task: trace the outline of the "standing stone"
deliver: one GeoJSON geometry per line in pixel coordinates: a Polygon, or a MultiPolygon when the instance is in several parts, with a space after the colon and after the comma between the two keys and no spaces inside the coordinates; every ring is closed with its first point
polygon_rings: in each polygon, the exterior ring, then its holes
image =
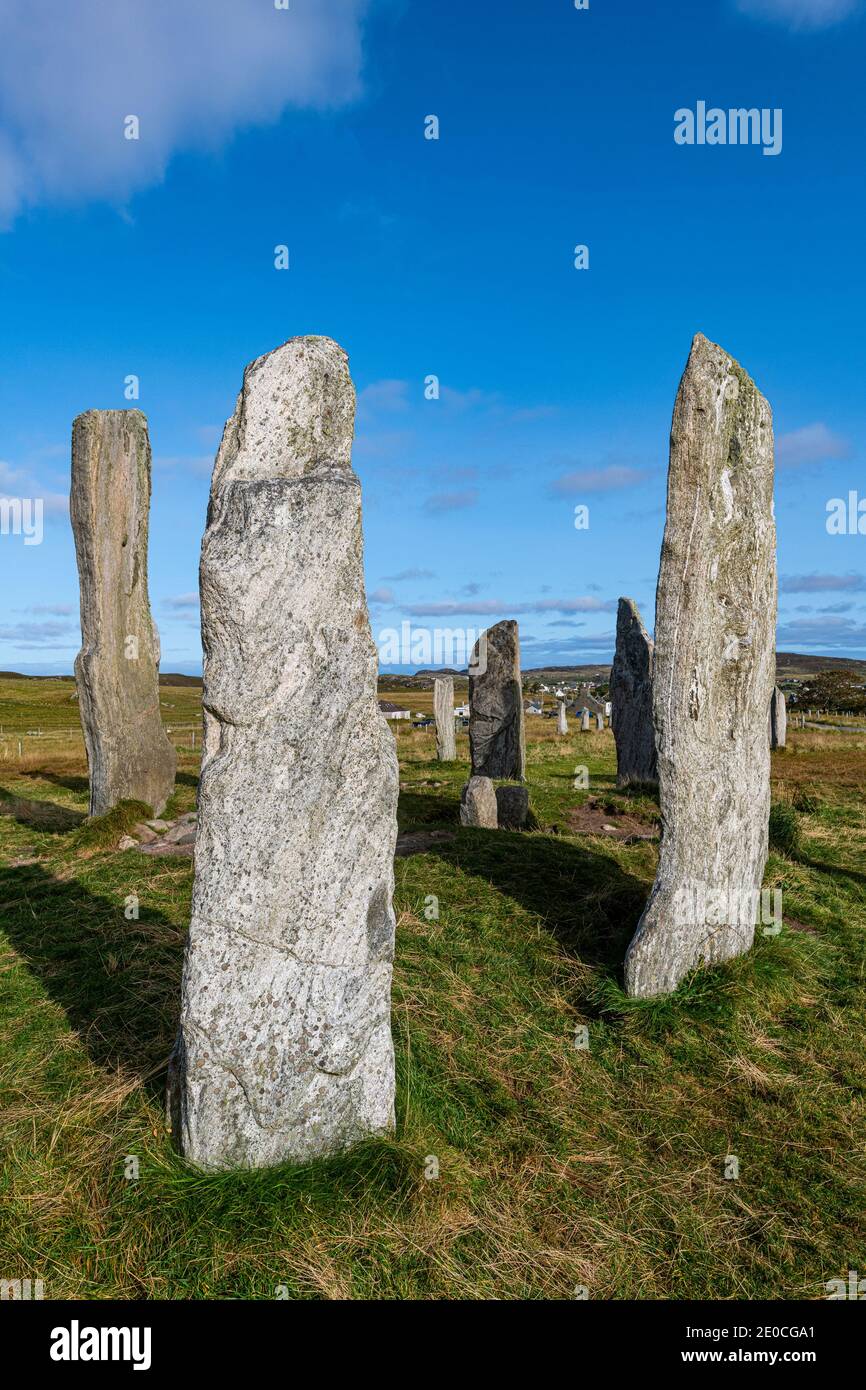
{"type": "Polygon", "coordinates": [[[611,675],[610,695],[612,707],[611,721],[617,750],[617,786],[622,789],[632,785],[655,784],[658,774],[652,704],[653,641],[648,636],[636,604],[630,598],[619,598],[615,654],[611,675]]]}
{"type": "Polygon", "coordinates": [[[665,529],[657,595],[653,695],[663,832],[656,881],[626,958],[625,981],[630,996],[653,996],[670,992],[692,968],[733,958],[751,948],[767,851],[770,798],[770,756],[766,717],[775,679],[776,547],[773,501],[774,450],[771,409],[742,368],[721,349],[697,335],[679,390],[673,418],[665,529]]]}
{"type": "Polygon", "coordinates": [[[79,415],[73,423],[70,510],[79,573],[82,647],[75,662],[78,701],[90,774],[90,815],[102,815],[123,799],[143,801],[159,816],[174,789],[176,751],[164,732],[160,716],[158,673],[160,653],[158,632],[151,616],[148,593],[148,523],[151,487],[151,454],[146,417],[138,410],[92,410],[79,415]]]}
{"type": "Polygon", "coordinates": [[[596,724],[598,732],[603,732],[605,727],[604,722],[604,716],[601,714],[596,714],[596,724]]]}
{"type": "Polygon", "coordinates": [[[437,747],[437,758],[441,761],[455,761],[457,756],[454,714],[454,683],[451,677],[434,678],[434,711],[437,747]]]}
{"type": "Polygon", "coordinates": [[[557,733],[561,735],[567,735],[568,731],[568,727],[565,701],[560,701],[558,709],[557,733]]]}
{"type": "Polygon", "coordinates": [[[581,718],[581,732],[587,732],[590,730],[590,714],[588,710],[584,708],[581,718]]]}
{"type": "Polygon", "coordinates": [[[518,624],[508,619],[495,625],[482,635],[473,652],[469,683],[470,722],[469,729],[472,775],[500,779],[525,780],[525,741],[518,624]]]}
{"type": "Polygon", "coordinates": [[[770,749],[774,750],[786,747],[787,718],[786,701],[784,693],[778,687],[774,687],[770,704],[770,749]]]}
{"type": "Polygon", "coordinates": [[[206,1169],[264,1166],[329,1154],[394,1126],[394,1060],[390,1026],[390,994],[395,923],[392,904],[398,770],[393,738],[377,704],[377,652],[372,639],[364,590],[360,485],[351,465],[355,396],[345,352],[327,337],[295,338],[247,366],[234,414],[226,425],[214,468],[200,573],[204,662],[204,742],[191,924],[184,965],[180,1029],[170,1071],[169,1104],[175,1137],[187,1158],[206,1169]]]}
{"type": "Polygon", "coordinates": [[[483,776],[473,776],[461,789],[460,816],[461,825],[493,829],[498,829],[498,815],[496,790],[491,779],[483,776]]]}
{"type": "Polygon", "coordinates": [[[525,827],[529,817],[529,790],[524,786],[511,784],[498,786],[495,791],[499,828],[520,829],[525,827]]]}

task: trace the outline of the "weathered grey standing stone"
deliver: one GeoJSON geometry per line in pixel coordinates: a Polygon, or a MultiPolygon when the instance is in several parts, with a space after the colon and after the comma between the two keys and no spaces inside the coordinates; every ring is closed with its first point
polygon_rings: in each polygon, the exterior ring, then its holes
{"type": "Polygon", "coordinates": [[[770,704],[770,749],[774,750],[786,747],[787,718],[786,701],[783,691],[777,687],[774,687],[770,704]]]}
{"type": "Polygon", "coordinates": [[[470,716],[469,731],[472,775],[501,779],[523,780],[525,775],[525,742],[518,623],[507,619],[495,625],[482,635],[474,650],[470,668],[469,691],[470,716]]]}
{"type": "Polygon", "coordinates": [[[79,415],[73,423],[70,510],[79,574],[82,646],[75,663],[78,701],[90,774],[90,815],[102,815],[123,799],[143,801],[159,815],[173,791],[176,766],[176,752],[164,731],[160,717],[158,671],[160,653],[158,633],[150,613],[147,573],[148,525],[151,485],[151,454],[146,417],[138,410],[92,410],[79,415]]]}
{"type": "Polygon", "coordinates": [[[174,1132],[186,1157],[207,1169],[262,1166],[327,1154],[394,1125],[394,1063],[390,1024],[390,995],[395,922],[392,905],[398,771],[394,740],[377,705],[377,653],[371,635],[363,581],[360,485],[351,465],[355,396],[344,351],[328,338],[296,338],[250,364],[216,458],[200,571],[204,651],[204,738],[191,926],[184,964],[180,1029],[170,1072],[169,1099],[174,1132]]]}
{"type": "Polygon", "coordinates": [[[618,606],[616,646],[611,675],[610,694],[612,709],[611,721],[617,750],[617,787],[624,788],[632,785],[652,784],[657,781],[657,761],[652,706],[653,641],[648,636],[636,604],[632,599],[621,597],[618,606]]]}
{"type": "Polygon", "coordinates": [[[437,758],[442,761],[455,761],[457,756],[454,711],[454,683],[452,677],[436,677],[434,681],[434,711],[437,747],[437,758]]]}
{"type": "Polygon", "coordinates": [[[590,714],[588,710],[584,708],[581,718],[581,731],[586,732],[590,731],[590,714]]]}
{"type": "Polygon", "coordinates": [[[596,715],[596,724],[598,732],[603,732],[605,727],[604,722],[604,716],[600,714],[596,715]]]}
{"type": "Polygon", "coordinates": [[[692,967],[735,957],[750,948],[767,852],[770,797],[770,756],[766,717],[775,677],[776,551],[773,500],[774,451],[771,409],[748,376],[725,351],[697,335],[679,390],[673,417],[666,522],[657,595],[653,695],[662,818],[660,860],[655,884],[625,961],[625,980],[629,995],[652,996],[670,992],[692,967]]]}
{"type": "Polygon", "coordinates": [[[525,786],[511,785],[500,785],[495,792],[499,827],[509,829],[521,829],[525,827],[529,816],[529,791],[525,786]]]}
{"type": "Polygon", "coordinates": [[[498,827],[497,795],[492,780],[482,776],[473,776],[461,789],[460,820],[461,825],[493,829],[498,827]]]}
{"type": "Polygon", "coordinates": [[[561,735],[567,735],[568,731],[568,727],[565,702],[561,700],[558,707],[557,732],[561,735]]]}

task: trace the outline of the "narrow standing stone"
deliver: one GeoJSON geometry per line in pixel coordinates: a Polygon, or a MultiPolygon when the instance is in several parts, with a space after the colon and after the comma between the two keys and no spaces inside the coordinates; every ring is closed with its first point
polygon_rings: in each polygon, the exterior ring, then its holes
{"type": "Polygon", "coordinates": [[[587,732],[590,730],[590,714],[588,710],[584,708],[581,718],[581,732],[587,732]]]}
{"type": "Polygon", "coordinates": [[[652,784],[657,781],[657,762],[652,707],[652,680],[654,644],[647,634],[636,604],[630,598],[619,598],[615,655],[611,675],[610,693],[612,708],[612,724],[617,752],[617,786],[623,788],[633,785],[652,784]]]}
{"type": "Polygon", "coordinates": [[[151,616],[148,593],[148,522],[151,486],[151,454],[146,417],[138,410],[92,410],[79,415],[73,423],[70,510],[79,573],[82,646],[75,663],[78,700],[90,775],[90,815],[102,815],[123,799],[143,801],[159,815],[173,791],[176,766],[176,752],[164,731],[160,717],[158,671],[160,653],[158,632],[151,616]]]}
{"type": "Polygon", "coordinates": [[[604,722],[604,716],[600,714],[597,714],[596,717],[597,732],[603,732],[605,727],[604,722]]]}
{"type": "Polygon", "coordinates": [[[204,739],[192,919],[185,957],[180,1030],[170,1072],[169,1100],[174,1132],[186,1157],[206,1169],[249,1167],[312,1159],[394,1126],[394,1061],[390,1027],[390,995],[395,922],[392,905],[398,771],[394,740],[377,705],[377,652],[372,639],[364,590],[360,485],[351,465],[355,396],[344,351],[328,338],[296,338],[250,364],[216,458],[200,569],[204,650],[204,739]]]}
{"type": "Polygon", "coordinates": [[[775,677],[776,547],[773,508],[773,434],[771,409],[742,368],[720,348],[697,335],[679,390],[673,417],[666,520],[657,597],[653,701],[658,753],[662,830],[659,866],[654,888],[626,957],[625,982],[631,996],[652,996],[670,992],[693,967],[735,957],[751,948],[767,851],[771,766],[766,717],[775,677]]]}
{"type": "Polygon", "coordinates": [[[469,683],[470,722],[469,729],[472,775],[498,779],[525,780],[525,741],[518,624],[508,619],[497,624],[482,635],[473,652],[469,683]]]}
{"type": "Polygon", "coordinates": [[[557,730],[559,735],[567,735],[568,731],[568,727],[565,701],[560,701],[558,709],[558,715],[557,730]]]}
{"type": "Polygon", "coordinates": [[[434,711],[437,746],[437,758],[441,761],[455,761],[457,756],[454,714],[454,683],[451,677],[436,677],[434,681],[434,711]]]}
{"type": "Polygon", "coordinates": [[[783,691],[777,687],[774,687],[770,705],[770,746],[772,750],[786,747],[787,719],[786,700],[783,691]]]}

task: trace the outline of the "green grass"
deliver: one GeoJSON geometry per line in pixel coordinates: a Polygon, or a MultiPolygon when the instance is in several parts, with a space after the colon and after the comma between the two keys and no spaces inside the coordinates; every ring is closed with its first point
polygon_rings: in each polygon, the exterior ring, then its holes
{"type": "MultiPolygon", "coordinates": [[[[527,775],[538,829],[527,834],[460,829],[456,808],[467,765],[435,763],[431,735],[399,729],[402,829],[449,828],[455,837],[396,864],[398,925],[393,1010],[398,1079],[397,1133],[324,1163],[214,1176],[188,1168],[171,1150],[162,1107],[165,1065],[174,1035],[191,885],[191,863],[116,851],[116,840],[140,806],[86,827],[87,787],[83,762],[27,759],[0,767],[0,1269],[5,1277],[42,1277],[52,1298],[274,1298],[279,1285],[300,1299],[568,1299],[584,1284],[593,1298],[818,1298],[827,1279],[866,1265],[863,1220],[865,872],[864,743],[846,736],[796,733],[785,755],[774,760],[774,800],[795,806],[800,844],[773,848],[765,882],[783,888],[786,928],[725,968],[695,973],[667,1000],[633,1002],[622,992],[621,961],[654,875],[656,846],[574,834],[568,817],[588,796],[651,823],[659,812],[651,796],[616,793],[610,735],[556,735],[532,721],[527,775]],[[724,1178],[726,1155],[739,1158],[739,1181],[724,1178]],[[589,767],[589,791],[573,787],[578,766],[589,767]],[[129,1155],[138,1158],[138,1181],[123,1176],[129,1155]],[[574,1046],[581,1027],[588,1029],[588,1050],[574,1046]],[[134,895],[140,916],[125,915],[134,895]]],[[[173,811],[194,805],[195,767],[191,753],[183,759],[173,811]]]]}

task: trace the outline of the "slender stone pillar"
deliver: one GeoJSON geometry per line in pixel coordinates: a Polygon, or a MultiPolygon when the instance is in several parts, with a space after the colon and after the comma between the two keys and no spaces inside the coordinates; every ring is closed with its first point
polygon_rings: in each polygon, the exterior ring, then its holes
{"type": "Polygon", "coordinates": [[[138,410],[92,410],[79,415],[73,423],[70,510],[79,573],[82,647],[74,663],[79,707],[90,774],[90,815],[102,815],[123,799],[143,801],[160,814],[174,789],[176,752],[164,731],[160,717],[158,673],[160,653],[158,632],[151,616],[148,592],[148,523],[151,487],[151,454],[146,417],[138,410]]]}
{"type": "Polygon", "coordinates": [[[611,676],[612,725],[617,751],[617,787],[624,788],[632,785],[653,784],[657,781],[657,762],[652,707],[653,642],[648,636],[636,604],[630,598],[620,598],[618,607],[616,647],[611,676]]]}
{"type": "Polygon", "coordinates": [[[469,683],[470,724],[469,729],[472,775],[520,781],[525,778],[525,742],[518,623],[507,619],[497,624],[482,635],[473,652],[469,683]]]}
{"type": "Polygon", "coordinates": [[[186,1157],[206,1169],[254,1167],[324,1156],[394,1126],[394,1061],[390,1025],[390,994],[395,923],[392,905],[398,771],[394,741],[377,704],[377,654],[370,630],[363,578],[360,486],[351,464],[355,396],[344,351],[328,338],[302,336],[249,364],[234,414],[226,425],[214,470],[200,572],[204,650],[204,743],[191,925],[184,966],[180,1031],[170,1071],[169,1101],[174,1133],[186,1157]]]}
{"type": "Polygon", "coordinates": [[[657,878],[625,961],[625,982],[630,995],[651,996],[670,992],[693,967],[727,960],[751,948],[767,851],[770,798],[770,755],[766,719],[775,678],[776,546],[773,501],[774,452],[771,409],[745,372],[724,350],[697,335],[679,391],[673,417],[666,522],[657,595],[653,696],[663,830],[657,878]]]}
{"type": "Polygon", "coordinates": [[[565,701],[560,701],[558,709],[557,732],[561,735],[567,735],[568,731],[568,727],[565,701]]]}
{"type": "Polygon", "coordinates": [[[455,761],[457,756],[454,711],[454,683],[452,677],[436,677],[434,681],[434,711],[437,746],[437,758],[441,761],[455,761]]]}
{"type": "Polygon", "coordinates": [[[581,731],[586,732],[590,731],[590,714],[588,709],[584,709],[581,718],[581,731]]]}
{"type": "Polygon", "coordinates": [[[787,717],[786,700],[783,691],[777,687],[774,687],[770,705],[770,746],[772,750],[786,747],[787,717]]]}

